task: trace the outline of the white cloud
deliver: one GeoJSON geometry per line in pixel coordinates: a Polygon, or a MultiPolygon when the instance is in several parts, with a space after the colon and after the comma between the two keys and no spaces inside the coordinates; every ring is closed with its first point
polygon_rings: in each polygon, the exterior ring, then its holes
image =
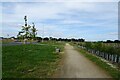
{"type": "Polygon", "coordinates": [[[115,35],[113,36],[118,36],[118,32],[111,32],[106,35],[110,35],[112,36],[115,35]]]}
{"type": "MultiPolygon", "coordinates": [[[[101,13],[102,14],[107,17],[107,15],[109,15],[113,13],[114,13],[116,12],[114,11],[118,9],[113,9],[104,8],[104,9],[97,5],[95,4],[97,3],[83,3],[77,2],[79,3],[75,2],[68,2],[56,3],[52,3],[48,2],[50,3],[13,3],[13,5],[15,5],[12,10],[13,10],[13,14],[3,13],[3,22],[21,22],[23,21],[23,17],[24,15],[28,15],[30,21],[33,20],[33,21],[37,20],[41,21],[45,19],[60,19],[66,17],[64,16],[65,17],[60,17],[59,14],[72,13],[75,11],[82,11],[93,12],[90,14],[97,12],[96,14],[98,14],[98,16],[96,16],[102,19],[103,18],[105,17],[101,17],[101,13]],[[100,17],[99,16],[100,13],[100,17]],[[108,12],[105,12],[106,11],[108,12]]],[[[4,9],[5,8],[7,8],[8,11],[9,10],[9,6],[7,7],[3,7],[3,8],[3,12],[5,10],[7,9],[4,9]]],[[[75,15],[79,13],[74,13],[74,15],[75,15]]],[[[113,15],[111,16],[113,17],[115,16],[113,15]]],[[[108,16],[108,17],[109,18],[110,16],[108,16]]],[[[105,6],[102,6],[103,7],[105,6]]]]}
{"type": "Polygon", "coordinates": [[[15,5],[14,11],[13,9],[14,14],[4,14],[3,12],[3,23],[4,21],[7,22],[13,22],[22,21],[21,19],[22,19],[24,15],[27,15],[30,19],[28,20],[33,20],[37,19],[40,20],[52,18],[57,18],[58,17],[57,14],[61,12],[64,12],[65,9],[62,8],[62,6],[58,6],[58,7],[56,6],[60,4],[53,5],[55,4],[50,4],[46,3],[43,5],[41,6],[40,4],[42,3],[32,3],[34,4],[30,3],[18,3],[16,4],[15,5]],[[16,20],[17,18],[17,21],[16,20]]]}
{"type": "Polygon", "coordinates": [[[82,24],[83,22],[79,20],[66,20],[66,19],[62,21],[59,23],[66,24],[82,24]]]}
{"type": "MultiPolygon", "coordinates": [[[[74,34],[69,32],[71,31],[66,29],[68,28],[62,28],[67,26],[64,25],[66,24],[70,24],[77,25],[75,24],[81,25],[78,27],[86,27],[90,29],[91,30],[86,30],[83,32],[81,33],[86,33],[87,31],[87,34],[83,36],[83,37],[87,38],[86,35],[92,31],[96,31],[97,33],[96,29],[101,26],[101,27],[108,28],[112,28],[110,29],[116,28],[116,24],[115,24],[117,20],[117,3],[102,3],[86,2],[88,3],[82,2],[69,2],[66,1],[62,2],[52,2],[28,3],[8,3],[4,3],[2,4],[7,4],[3,6],[3,22],[6,23],[11,23],[6,27],[16,26],[16,25],[20,26],[23,22],[24,25],[24,21],[23,18],[26,14],[28,17],[28,21],[30,25],[32,23],[30,22],[35,22],[36,26],[38,30],[38,35],[41,36],[42,36],[43,32],[43,24],[44,24],[45,28],[44,35],[46,36],[51,35],[55,37],[67,37],[71,35],[73,35],[74,34]],[[47,20],[54,20],[53,24],[47,23],[42,23],[43,22],[47,20]],[[91,29],[90,28],[89,26],[95,27],[91,29]],[[114,23],[112,22],[115,21],[114,23]],[[60,25],[62,24],[63,26],[60,25]],[[12,12],[9,12],[10,11],[12,12]],[[65,34],[66,33],[68,34],[65,34]]],[[[80,35],[78,34],[76,34],[73,36],[80,37],[80,35]]],[[[21,29],[19,28],[15,28],[19,30],[21,29]]],[[[88,34],[91,35],[96,36],[93,34],[88,34]]],[[[90,38],[88,35],[88,40],[90,38]]],[[[79,31],[78,29],[76,32],[79,31]]],[[[12,27],[11,31],[13,29],[12,27]]],[[[84,30],[79,30],[82,31],[84,30]]],[[[11,34],[13,34],[12,32],[11,34]]]]}

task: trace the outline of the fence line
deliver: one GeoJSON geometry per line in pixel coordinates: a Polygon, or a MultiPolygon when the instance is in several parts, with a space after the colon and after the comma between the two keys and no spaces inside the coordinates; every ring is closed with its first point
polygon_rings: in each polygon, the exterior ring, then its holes
{"type": "Polygon", "coordinates": [[[93,54],[102,58],[104,58],[104,59],[109,61],[113,63],[120,63],[120,56],[116,54],[110,54],[98,51],[99,50],[89,49],[83,46],[78,46],[78,47],[83,49],[86,50],[92,54],[93,54]]]}

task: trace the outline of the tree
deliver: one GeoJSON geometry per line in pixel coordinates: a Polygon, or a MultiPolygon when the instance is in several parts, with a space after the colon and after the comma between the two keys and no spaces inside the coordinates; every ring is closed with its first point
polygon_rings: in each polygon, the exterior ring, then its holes
{"type": "Polygon", "coordinates": [[[24,19],[25,23],[23,27],[22,25],[22,31],[19,31],[19,32],[17,36],[18,38],[25,39],[31,38],[35,39],[35,38],[37,34],[37,29],[35,28],[35,24],[33,23],[32,22],[33,26],[27,24],[27,16],[25,16],[24,19]]]}
{"type": "Polygon", "coordinates": [[[31,26],[29,25],[27,26],[22,26],[22,32],[26,33],[24,35],[25,39],[26,38],[30,37],[30,30],[31,26]]]}
{"type": "Polygon", "coordinates": [[[19,31],[17,37],[19,39],[23,39],[24,38],[22,34],[23,33],[25,33],[23,31],[19,31]]]}
{"type": "Polygon", "coordinates": [[[48,41],[50,39],[47,37],[43,39],[46,41],[48,41]]]}
{"type": "Polygon", "coordinates": [[[114,40],[114,43],[120,43],[120,40],[114,40]]]}
{"type": "Polygon", "coordinates": [[[113,41],[109,40],[107,40],[106,43],[113,43],[113,41]]]}
{"type": "Polygon", "coordinates": [[[33,25],[31,30],[32,32],[31,31],[31,36],[34,40],[37,34],[37,28],[36,30],[35,25],[36,24],[32,23],[33,25]]]}

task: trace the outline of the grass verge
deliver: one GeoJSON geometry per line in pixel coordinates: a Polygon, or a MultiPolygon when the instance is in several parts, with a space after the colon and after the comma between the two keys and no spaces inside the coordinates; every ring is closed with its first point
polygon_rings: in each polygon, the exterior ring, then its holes
{"type": "Polygon", "coordinates": [[[57,44],[56,42],[56,46],[52,46],[52,44],[49,45],[49,42],[48,45],[39,45],[31,44],[25,45],[3,46],[2,49],[2,77],[5,78],[47,78],[52,76],[56,70],[58,66],[59,60],[60,62],[61,57],[60,55],[55,53],[55,47],[58,46],[56,47],[60,47],[62,48],[64,44],[57,44]]]}
{"type": "Polygon", "coordinates": [[[79,48],[74,44],[72,44],[75,48],[77,50],[86,57],[93,62],[103,69],[114,78],[117,80],[120,80],[120,71],[117,69],[113,68],[105,62],[104,62],[99,58],[98,58],[95,56],[91,54],[85,50],[79,48]]]}

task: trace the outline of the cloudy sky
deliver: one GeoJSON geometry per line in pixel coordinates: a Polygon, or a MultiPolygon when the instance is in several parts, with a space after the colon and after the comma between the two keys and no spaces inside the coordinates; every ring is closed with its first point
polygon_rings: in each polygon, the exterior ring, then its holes
{"type": "Polygon", "coordinates": [[[117,0],[113,2],[113,0],[109,0],[109,2],[106,0],[106,2],[98,2],[91,0],[91,2],[73,1],[49,1],[44,1],[38,2],[38,0],[35,0],[33,3],[33,0],[28,2],[28,1],[23,2],[22,0],[18,0],[18,2],[10,2],[9,0],[5,0],[1,3],[0,4],[0,17],[2,17],[0,21],[0,25],[2,26],[2,34],[0,34],[0,36],[7,37],[7,34],[9,34],[9,36],[16,36],[21,29],[21,26],[24,25],[24,16],[27,15],[28,20],[28,24],[32,24],[32,22],[34,22],[38,31],[38,35],[36,36],[43,36],[43,29],[44,31],[44,37],[48,37],[50,36],[58,38],[60,37],[65,38],[83,38],[87,40],[93,41],[97,40],[109,40],[107,39],[113,40],[118,39],[118,4],[117,0]]]}

